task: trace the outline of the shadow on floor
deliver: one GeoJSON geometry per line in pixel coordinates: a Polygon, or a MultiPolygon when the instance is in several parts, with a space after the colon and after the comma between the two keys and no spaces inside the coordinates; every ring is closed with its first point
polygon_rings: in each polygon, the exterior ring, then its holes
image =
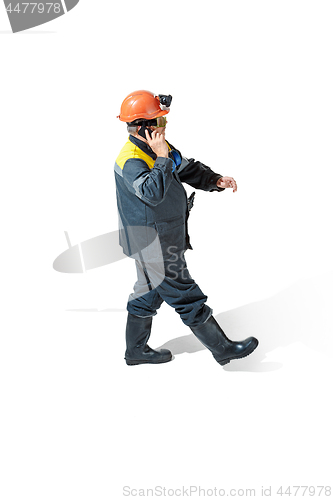
{"type": "MultiPolygon", "coordinates": [[[[325,352],[330,346],[332,342],[333,324],[331,308],[333,303],[332,294],[333,287],[332,283],[333,273],[309,279],[300,280],[292,286],[270,298],[215,315],[216,319],[228,337],[232,340],[242,340],[250,336],[258,337],[259,347],[248,357],[233,361],[223,367],[227,371],[241,371],[264,372],[280,369],[283,365],[278,362],[271,362],[265,359],[268,353],[280,347],[284,347],[296,342],[302,342],[308,347],[318,352],[325,352]]],[[[174,355],[197,352],[206,348],[191,334],[173,339],[158,347],[170,349],[174,355]]]]}

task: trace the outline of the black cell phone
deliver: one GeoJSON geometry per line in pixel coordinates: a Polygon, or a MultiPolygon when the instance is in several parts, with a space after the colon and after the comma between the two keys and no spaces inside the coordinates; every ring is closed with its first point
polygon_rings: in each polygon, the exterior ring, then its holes
{"type": "Polygon", "coordinates": [[[147,130],[150,137],[151,138],[152,138],[150,130],[144,125],[143,125],[138,132],[138,134],[144,138],[145,140],[146,138],[145,130],[147,130]]]}

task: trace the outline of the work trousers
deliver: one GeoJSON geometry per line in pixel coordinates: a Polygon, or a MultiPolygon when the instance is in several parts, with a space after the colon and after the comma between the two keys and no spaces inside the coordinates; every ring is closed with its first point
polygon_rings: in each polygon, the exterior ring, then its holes
{"type": "Polygon", "coordinates": [[[144,262],[140,260],[135,260],[138,279],[134,286],[134,292],[130,294],[127,306],[127,311],[134,315],[142,317],[147,317],[156,315],[159,308],[164,301],[169,305],[174,308],[186,326],[196,326],[205,322],[212,314],[212,309],[206,305],[207,298],[190,275],[184,256],[184,251],[177,253],[173,253],[170,259],[164,259],[161,263],[151,262],[144,262]]]}

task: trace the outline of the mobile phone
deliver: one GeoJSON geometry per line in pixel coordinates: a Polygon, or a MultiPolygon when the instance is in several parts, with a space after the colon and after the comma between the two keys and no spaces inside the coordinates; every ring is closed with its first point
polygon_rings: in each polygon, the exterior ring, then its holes
{"type": "Polygon", "coordinates": [[[146,138],[145,130],[147,130],[150,138],[152,138],[150,130],[144,125],[143,124],[138,132],[138,135],[142,136],[145,140],[146,138]]]}

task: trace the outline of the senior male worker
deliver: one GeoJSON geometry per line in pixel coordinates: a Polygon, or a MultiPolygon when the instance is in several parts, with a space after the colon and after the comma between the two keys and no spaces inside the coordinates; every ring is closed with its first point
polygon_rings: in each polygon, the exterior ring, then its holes
{"type": "Polygon", "coordinates": [[[155,350],[146,345],[150,336],[153,316],[164,301],[176,310],[184,324],[190,327],[195,336],[209,349],[217,362],[223,365],[234,359],[245,357],[254,351],[259,342],[254,336],[238,342],[228,339],[212,315],[212,309],[206,304],[207,298],[188,272],[184,252],[191,247],[187,230],[187,222],[190,204],[182,182],[205,191],[222,191],[227,187],[237,191],[237,184],[232,177],[221,176],[202,163],[193,159],[187,159],[165,139],[166,117],[170,110],[171,96],[155,95],[151,92],[141,90],[130,93],[122,103],[119,119],[127,123],[129,136],[115,163],[115,175],[120,229],[119,240],[125,254],[135,258],[138,278],[127,304],[126,346],[125,359],[128,365],[147,363],[159,364],[172,360],[172,353],[166,349],[155,350]],[[158,241],[163,268],[162,273],[154,259],[154,251],[145,252],[143,247],[158,248],[148,244],[155,238],[147,237],[150,229],[156,237],[154,242],[158,241]],[[146,243],[138,242],[143,239],[146,243]]]}

